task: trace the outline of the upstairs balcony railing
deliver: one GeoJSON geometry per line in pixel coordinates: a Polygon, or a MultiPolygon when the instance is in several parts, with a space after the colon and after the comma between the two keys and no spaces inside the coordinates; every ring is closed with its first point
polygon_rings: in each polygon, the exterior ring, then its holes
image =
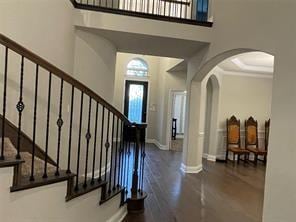
{"type": "Polygon", "coordinates": [[[189,24],[211,27],[213,23],[209,21],[209,0],[71,0],[75,8],[89,10],[106,12],[125,15],[166,21],[189,24]]]}

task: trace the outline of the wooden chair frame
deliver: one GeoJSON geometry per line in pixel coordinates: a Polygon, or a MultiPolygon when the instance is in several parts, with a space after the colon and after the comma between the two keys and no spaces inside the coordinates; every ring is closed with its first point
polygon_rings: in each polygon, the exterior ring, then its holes
{"type": "MultiPolygon", "coordinates": [[[[252,116],[247,120],[245,120],[245,147],[249,152],[254,154],[254,164],[257,165],[258,159],[259,161],[258,156],[263,156],[264,158],[264,162],[266,162],[266,159],[267,151],[265,146],[264,149],[265,150],[259,149],[258,130],[258,123],[252,116]],[[249,132],[248,128],[252,126],[255,127],[256,138],[254,143],[250,143],[248,139],[249,137],[249,132]],[[254,146],[252,147],[250,149],[250,146],[254,146]]],[[[266,134],[265,136],[265,145],[266,143],[266,134]]],[[[266,133],[266,130],[265,131],[266,133]]]]}
{"type": "Polygon", "coordinates": [[[225,160],[228,161],[228,156],[230,151],[231,152],[233,153],[233,163],[235,163],[235,156],[238,155],[238,160],[237,162],[239,163],[241,154],[242,155],[244,155],[244,161],[247,162],[247,158],[249,155],[249,151],[241,148],[241,144],[240,125],[240,120],[239,120],[233,115],[231,118],[226,120],[226,128],[227,128],[226,132],[227,136],[226,155],[225,160]],[[231,125],[237,126],[238,128],[238,139],[236,143],[232,143],[230,140],[229,133],[229,129],[231,125]],[[237,146],[235,148],[231,147],[233,146],[237,146]]]}

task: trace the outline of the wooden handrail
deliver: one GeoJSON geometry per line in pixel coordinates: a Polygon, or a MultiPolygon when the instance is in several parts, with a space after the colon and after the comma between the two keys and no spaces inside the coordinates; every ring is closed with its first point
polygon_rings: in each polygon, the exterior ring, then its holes
{"type": "Polygon", "coordinates": [[[80,90],[87,95],[105,107],[113,113],[123,121],[129,126],[134,125],[134,124],[129,121],[128,118],[119,111],[105,100],[97,94],[82,83],[77,80],[73,78],[68,74],[50,63],[41,57],[32,52],[9,38],[0,33],[0,44],[4,44],[3,45],[17,53],[36,64],[62,79],[75,87],[75,88],[80,90]]]}

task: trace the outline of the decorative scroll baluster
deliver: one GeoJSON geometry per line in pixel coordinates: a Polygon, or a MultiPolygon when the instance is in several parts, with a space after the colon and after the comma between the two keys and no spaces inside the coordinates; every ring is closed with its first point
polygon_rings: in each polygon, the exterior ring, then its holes
{"type": "Polygon", "coordinates": [[[109,186],[108,193],[111,193],[112,179],[113,160],[114,144],[114,126],[115,120],[115,116],[113,113],[112,118],[112,128],[111,143],[111,157],[110,166],[109,181],[109,186]]]}
{"type": "Polygon", "coordinates": [[[103,146],[104,130],[104,126],[105,112],[105,108],[103,105],[102,110],[102,119],[101,134],[101,142],[100,155],[99,170],[99,176],[98,181],[101,182],[102,178],[101,180],[102,176],[102,164],[103,150],[103,146]]]}
{"type": "Polygon", "coordinates": [[[71,172],[71,168],[70,170],[71,164],[71,158],[72,142],[72,129],[73,119],[73,115],[74,109],[73,111],[74,101],[74,87],[72,84],[71,100],[70,122],[69,131],[69,140],[68,157],[67,173],[70,174],[71,172]]]}
{"type": "Polygon", "coordinates": [[[92,100],[90,96],[89,98],[89,104],[88,121],[88,126],[86,135],[85,135],[87,143],[86,148],[86,153],[85,168],[84,183],[83,187],[86,188],[87,186],[87,180],[88,164],[89,148],[89,144],[91,137],[90,129],[91,113],[91,108],[92,100]]]}
{"type": "Polygon", "coordinates": [[[6,46],[5,51],[5,57],[4,74],[4,78],[3,95],[3,113],[2,130],[2,136],[1,151],[0,160],[4,160],[5,159],[4,154],[4,146],[5,130],[6,112],[6,105],[7,87],[7,81],[8,63],[8,49],[6,46]]]}
{"type": "Polygon", "coordinates": [[[57,160],[55,176],[59,176],[59,171],[60,155],[60,147],[61,137],[61,133],[62,127],[64,122],[62,118],[62,112],[63,96],[63,83],[64,83],[63,79],[61,79],[60,92],[60,96],[59,113],[59,117],[57,121],[58,131],[58,136],[57,153],[57,160]]]}
{"type": "Polygon", "coordinates": [[[50,71],[49,75],[49,79],[48,94],[48,103],[47,110],[46,133],[45,151],[45,155],[44,168],[44,173],[43,178],[47,178],[48,177],[47,172],[48,153],[48,149],[49,135],[49,130],[50,114],[51,96],[51,90],[52,78],[52,74],[50,71]]]}
{"type": "Polygon", "coordinates": [[[97,136],[98,120],[98,103],[96,103],[96,110],[95,125],[94,143],[93,159],[92,170],[92,175],[91,184],[94,184],[94,178],[95,168],[96,154],[97,136]]]}
{"type": "Polygon", "coordinates": [[[116,179],[117,173],[116,175],[117,171],[117,164],[118,148],[118,137],[119,123],[119,119],[117,116],[116,131],[116,135],[115,150],[115,154],[114,152],[115,157],[113,158],[115,158],[114,165],[114,173],[113,186],[113,190],[117,189],[116,188],[116,179]]]}
{"type": "MultiPolygon", "coordinates": [[[[110,147],[109,138],[109,134],[110,118],[110,110],[108,110],[107,125],[107,130],[106,141],[105,146],[106,150],[105,159],[105,181],[107,181],[107,176],[108,160],[108,152],[110,147]]],[[[111,172],[111,169],[110,170],[111,172]]]]}
{"type": "Polygon", "coordinates": [[[82,123],[83,107],[83,98],[84,94],[81,90],[81,99],[80,114],[79,127],[78,144],[77,161],[76,179],[75,191],[78,191],[79,187],[78,188],[79,179],[79,175],[80,159],[81,143],[81,139],[82,123]]]}
{"type": "Polygon", "coordinates": [[[22,118],[22,113],[25,107],[25,106],[23,102],[23,85],[24,67],[24,56],[22,56],[21,59],[21,64],[20,81],[20,88],[19,101],[16,106],[17,109],[19,113],[18,124],[18,129],[17,146],[17,152],[16,159],[20,159],[21,158],[20,155],[21,137],[22,118]]]}
{"type": "Polygon", "coordinates": [[[35,86],[35,91],[34,108],[33,125],[33,139],[32,154],[31,171],[30,181],[34,181],[35,180],[34,175],[34,165],[36,144],[35,139],[36,141],[36,126],[37,112],[37,108],[38,90],[38,83],[39,71],[39,67],[40,66],[36,65],[36,69],[35,86]]]}

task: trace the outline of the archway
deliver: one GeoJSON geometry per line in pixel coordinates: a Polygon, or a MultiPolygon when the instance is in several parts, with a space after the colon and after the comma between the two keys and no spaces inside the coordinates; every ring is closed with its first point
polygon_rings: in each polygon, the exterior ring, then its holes
{"type": "Polygon", "coordinates": [[[218,137],[217,134],[218,120],[219,104],[220,84],[216,74],[211,74],[206,81],[206,84],[205,109],[204,130],[203,135],[204,133],[203,150],[203,157],[208,160],[213,161],[217,160],[216,159],[216,150],[218,137]]]}
{"type": "MultiPolygon", "coordinates": [[[[201,171],[202,167],[202,157],[204,144],[203,142],[203,138],[205,134],[201,135],[204,129],[204,125],[205,111],[203,110],[205,105],[205,98],[202,97],[206,95],[206,84],[211,75],[218,70],[214,68],[219,64],[227,59],[232,58],[236,56],[254,52],[263,53],[272,56],[271,54],[256,50],[250,49],[245,49],[235,49],[227,51],[207,60],[206,62],[199,66],[200,67],[197,71],[193,77],[191,82],[187,89],[188,93],[187,110],[186,126],[185,127],[187,131],[187,135],[184,140],[183,155],[183,163],[181,169],[185,172],[197,173],[201,171]]],[[[224,149],[224,147],[218,145],[220,151],[224,149]]],[[[222,129],[216,128],[216,132],[222,129]]],[[[223,155],[219,155],[219,159],[224,156],[223,155]]],[[[213,139],[213,142],[218,140],[213,139]]],[[[226,132],[220,132],[221,134],[226,132]]],[[[217,102],[217,107],[219,104],[217,102]]],[[[222,127],[223,129],[226,127],[222,127]]],[[[273,69],[273,62],[272,67],[273,69]]],[[[224,140],[225,143],[225,137],[224,140]]]]}

